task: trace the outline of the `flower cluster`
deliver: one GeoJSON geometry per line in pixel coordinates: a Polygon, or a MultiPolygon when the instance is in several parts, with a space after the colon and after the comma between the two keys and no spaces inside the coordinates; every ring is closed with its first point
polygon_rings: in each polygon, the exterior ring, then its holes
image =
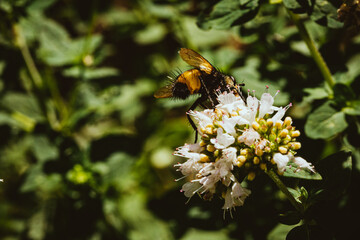
{"type": "Polygon", "coordinates": [[[258,173],[272,169],[281,175],[288,169],[294,167],[293,171],[304,169],[314,172],[313,166],[301,157],[295,157],[297,151],[302,145],[295,139],[301,134],[292,124],[292,120],[289,116],[282,120],[286,111],[291,105],[284,107],[273,107],[274,98],[266,91],[262,95],[260,100],[249,94],[245,102],[241,97],[234,94],[225,92],[218,95],[218,105],[213,109],[207,109],[203,111],[193,111],[187,112],[197,121],[198,132],[201,136],[201,141],[196,144],[186,144],[175,151],[174,155],[187,158],[187,162],[175,164],[184,176],[190,179],[190,182],[184,184],[182,190],[186,197],[191,197],[196,193],[201,194],[205,200],[210,200],[216,193],[225,199],[223,209],[228,210],[238,206],[242,206],[246,197],[250,195],[251,191],[240,184],[246,179],[252,181],[258,173]]]}

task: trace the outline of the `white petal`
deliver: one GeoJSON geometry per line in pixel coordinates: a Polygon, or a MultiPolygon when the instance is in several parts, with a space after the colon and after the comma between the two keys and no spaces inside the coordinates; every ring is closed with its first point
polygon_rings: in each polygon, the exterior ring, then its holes
{"type": "Polygon", "coordinates": [[[217,135],[216,139],[212,139],[209,141],[214,144],[215,148],[220,149],[226,148],[227,147],[235,142],[235,138],[232,136],[226,133],[223,133],[223,129],[222,128],[218,128],[217,131],[217,135]]]}
{"type": "Polygon", "coordinates": [[[189,182],[185,183],[182,187],[182,191],[183,191],[185,196],[187,197],[191,197],[202,187],[200,183],[196,182],[189,182]]]}
{"type": "Polygon", "coordinates": [[[239,141],[244,143],[248,146],[250,146],[256,143],[256,141],[260,140],[260,134],[255,130],[251,128],[250,129],[246,129],[243,133],[238,139],[239,141]]]}
{"type": "Polygon", "coordinates": [[[280,107],[277,112],[272,118],[272,120],[274,124],[278,121],[282,119],[285,114],[285,113],[287,109],[288,108],[284,108],[280,107]]]}
{"type": "Polygon", "coordinates": [[[287,165],[290,159],[288,155],[284,155],[280,153],[275,153],[277,154],[274,154],[273,158],[276,164],[277,164],[278,170],[282,173],[284,172],[287,165]]]}
{"type": "Polygon", "coordinates": [[[295,157],[293,160],[293,161],[298,167],[298,169],[303,169],[305,168],[315,173],[314,166],[301,157],[295,157]]]}
{"type": "Polygon", "coordinates": [[[274,98],[272,97],[270,93],[263,93],[261,98],[260,100],[259,117],[259,118],[263,118],[265,114],[273,112],[272,111],[272,109],[271,109],[274,102],[274,98]]]}

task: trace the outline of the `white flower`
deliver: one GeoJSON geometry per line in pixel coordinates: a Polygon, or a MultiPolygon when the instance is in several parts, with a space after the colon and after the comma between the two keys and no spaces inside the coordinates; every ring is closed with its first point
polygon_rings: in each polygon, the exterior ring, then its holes
{"type": "Polygon", "coordinates": [[[268,113],[271,114],[273,111],[272,106],[274,102],[274,98],[272,97],[270,93],[265,92],[265,93],[262,94],[260,101],[259,116],[257,117],[262,118],[268,113]]]}
{"type": "Polygon", "coordinates": [[[248,119],[250,123],[250,124],[255,121],[255,118],[258,110],[259,100],[255,97],[253,97],[249,95],[246,100],[249,112],[248,113],[248,119]]]}
{"type": "Polygon", "coordinates": [[[191,197],[198,191],[202,188],[202,185],[200,183],[196,182],[189,182],[185,183],[182,187],[181,191],[185,193],[184,194],[185,196],[190,198],[191,197]]]}
{"type": "Polygon", "coordinates": [[[276,153],[273,158],[275,162],[277,165],[279,172],[283,173],[286,169],[285,169],[288,163],[291,162],[296,163],[294,164],[298,166],[297,167],[296,171],[298,171],[301,169],[307,169],[315,173],[314,167],[313,167],[311,163],[308,162],[304,159],[300,157],[295,157],[290,153],[289,153],[286,155],[284,155],[280,153],[276,153]]]}
{"type": "Polygon", "coordinates": [[[280,121],[282,123],[281,119],[282,119],[285,114],[285,113],[289,108],[290,107],[292,106],[291,102],[290,104],[283,108],[284,107],[277,108],[277,112],[272,118],[272,120],[274,124],[278,121],[280,121]]]}
{"type": "Polygon", "coordinates": [[[202,127],[206,127],[207,125],[212,124],[215,116],[213,109],[207,109],[201,112],[197,111],[193,111],[191,110],[187,113],[192,116],[193,116],[196,121],[199,124],[198,129],[201,129],[202,127]]]}
{"type": "Polygon", "coordinates": [[[173,166],[178,167],[178,171],[180,171],[185,176],[187,176],[191,174],[196,173],[202,168],[201,164],[198,163],[200,159],[200,152],[202,148],[199,144],[187,144],[183,146],[178,148],[174,153],[174,155],[182,157],[188,158],[188,160],[181,164],[179,163],[173,166]],[[190,152],[193,151],[195,152],[190,152]]]}
{"type": "Polygon", "coordinates": [[[216,139],[214,138],[210,140],[213,145],[214,143],[215,148],[219,149],[223,149],[226,148],[235,142],[235,138],[232,136],[226,133],[223,133],[223,129],[222,128],[218,128],[217,131],[217,135],[216,139]]]}
{"type": "Polygon", "coordinates": [[[242,187],[241,184],[236,181],[233,185],[232,188],[227,190],[225,197],[225,203],[223,207],[223,209],[227,210],[233,208],[237,206],[241,206],[243,205],[246,198],[247,197],[250,195],[251,191],[247,189],[242,187]]]}
{"type": "Polygon", "coordinates": [[[245,106],[244,102],[243,101],[240,97],[236,97],[233,93],[229,93],[225,92],[221,94],[219,94],[217,100],[218,98],[219,103],[216,107],[216,108],[224,110],[231,114],[234,110],[236,110],[245,106]]]}
{"type": "Polygon", "coordinates": [[[217,182],[219,182],[221,178],[219,169],[214,169],[208,176],[202,177],[202,178],[198,180],[193,180],[195,181],[199,181],[199,183],[203,186],[204,190],[201,192],[203,193],[208,191],[214,193],[215,191],[217,182]]]}
{"type": "Polygon", "coordinates": [[[241,116],[237,116],[229,117],[225,115],[222,118],[222,122],[219,123],[219,125],[223,127],[226,132],[233,136],[236,135],[236,131],[235,127],[236,125],[240,125],[249,124],[249,121],[241,116]]]}
{"type": "Polygon", "coordinates": [[[275,153],[273,157],[273,159],[275,162],[280,173],[283,173],[285,170],[287,165],[290,160],[290,156],[292,156],[293,155],[288,156],[290,155],[284,155],[280,153],[275,153]]]}
{"type": "Polygon", "coordinates": [[[299,171],[301,169],[307,169],[314,173],[315,173],[314,166],[301,157],[295,157],[291,160],[297,165],[297,171],[299,171]]]}
{"type": "Polygon", "coordinates": [[[237,156],[236,155],[236,148],[232,147],[229,148],[225,149],[224,148],[222,157],[216,162],[215,163],[215,167],[220,170],[219,171],[220,177],[222,178],[228,175],[231,170],[233,170],[233,162],[235,162],[237,156]]]}
{"type": "Polygon", "coordinates": [[[179,167],[177,171],[181,171],[181,173],[185,176],[192,175],[190,174],[195,174],[202,169],[203,166],[194,159],[188,159],[187,161],[181,164],[179,163],[173,166],[175,167],[179,167]]]}
{"type": "Polygon", "coordinates": [[[260,140],[260,134],[252,128],[248,129],[246,129],[238,139],[239,141],[244,143],[248,146],[251,146],[256,143],[256,141],[260,140]]]}
{"type": "Polygon", "coordinates": [[[293,157],[300,145],[295,138],[300,134],[287,134],[287,132],[296,130],[290,117],[286,118],[283,125],[278,124],[284,116],[286,111],[291,105],[284,107],[273,107],[274,99],[277,93],[273,96],[266,92],[262,94],[260,100],[249,94],[245,102],[233,93],[224,92],[218,95],[218,104],[215,109],[208,109],[200,112],[196,111],[188,111],[189,115],[194,118],[199,132],[203,131],[200,144],[189,144],[177,149],[174,155],[184,157],[187,161],[175,165],[184,176],[189,178],[190,182],[183,185],[182,190],[186,196],[190,198],[196,193],[200,194],[205,200],[209,200],[216,194],[223,196],[225,201],[223,209],[230,210],[237,206],[242,206],[246,198],[250,195],[251,191],[243,187],[235,176],[247,176],[246,181],[252,181],[260,171],[277,169],[279,174],[285,173],[287,167],[296,165],[295,172],[304,169],[315,172],[314,167],[301,157],[293,157]],[[286,129],[286,141],[282,141],[283,135],[278,134],[286,129]]]}

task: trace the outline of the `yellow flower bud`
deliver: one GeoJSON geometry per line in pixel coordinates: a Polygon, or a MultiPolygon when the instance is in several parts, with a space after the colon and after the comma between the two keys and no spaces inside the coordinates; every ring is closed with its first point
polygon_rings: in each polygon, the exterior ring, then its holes
{"type": "Polygon", "coordinates": [[[254,172],[250,172],[247,177],[248,180],[251,181],[255,179],[256,174],[254,172]]]}
{"type": "Polygon", "coordinates": [[[294,130],[296,131],[292,131],[291,136],[293,138],[299,137],[300,135],[300,131],[298,130],[294,130]]]}
{"type": "Polygon", "coordinates": [[[258,122],[255,121],[252,123],[252,127],[256,130],[258,130],[260,126],[258,122]]]}
{"type": "Polygon", "coordinates": [[[216,150],[214,146],[215,145],[209,144],[208,144],[206,148],[206,150],[210,152],[214,152],[216,150]]]}
{"type": "Polygon", "coordinates": [[[285,129],[281,130],[281,132],[279,134],[280,137],[283,138],[284,138],[288,135],[289,131],[286,129],[285,129]]]}
{"type": "Polygon", "coordinates": [[[246,157],[242,155],[241,155],[237,157],[237,162],[243,163],[242,164],[246,162],[246,157]]]}
{"type": "Polygon", "coordinates": [[[247,155],[249,150],[247,149],[249,148],[243,148],[245,149],[241,149],[240,154],[246,156],[247,155]]]}
{"type": "Polygon", "coordinates": [[[292,118],[288,116],[288,117],[285,118],[284,123],[285,126],[290,126],[292,123],[292,118]]]}
{"type": "Polygon", "coordinates": [[[208,124],[205,128],[203,132],[204,133],[210,135],[214,134],[213,133],[214,125],[210,124],[208,124]]]}
{"type": "Polygon", "coordinates": [[[286,154],[288,150],[286,147],[282,146],[280,146],[279,148],[278,146],[278,151],[283,154],[286,154]]]}
{"type": "Polygon", "coordinates": [[[206,142],[202,140],[199,142],[200,147],[201,146],[202,147],[206,145],[206,142]]]}
{"type": "Polygon", "coordinates": [[[258,156],[262,156],[264,152],[263,151],[262,149],[258,148],[255,149],[255,154],[258,156]]]}
{"type": "Polygon", "coordinates": [[[292,142],[288,145],[291,145],[289,147],[293,150],[297,150],[301,148],[301,143],[299,142],[292,142]]]}
{"type": "Polygon", "coordinates": [[[277,129],[281,129],[282,127],[282,123],[279,119],[277,122],[276,120],[275,126],[277,129]]]}
{"type": "Polygon", "coordinates": [[[267,121],[266,122],[269,127],[273,126],[273,120],[271,119],[267,119],[267,121]]]}
{"type": "Polygon", "coordinates": [[[210,161],[209,157],[205,154],[200,154],[200,162],[209,162],[210,161]]]}
{"type": "Polygon", "coordinates": [[[260,166],[261,171],[262,170],[266,170],[267,168],[266,164],[265,163],[261,163],[260,166]]]}
{"type": "Polygon", "coordinates": [[[260,159],[259,158],[255,156],[253,159],[253,163],[256,165],[260,163],[260,159]]]}

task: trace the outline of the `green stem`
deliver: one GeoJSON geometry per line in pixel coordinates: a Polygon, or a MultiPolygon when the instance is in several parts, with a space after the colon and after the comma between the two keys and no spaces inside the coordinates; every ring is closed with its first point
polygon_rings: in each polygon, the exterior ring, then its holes
{"type": "Polygon", "coordinates": [[[294,22],[297,27],[302,38],[306,44],[312,56],[323,76],[326,82],[329,86],[332,90],[332,88],[335,84],[335,82],[327,65],[317,48],[314,42],[310,36],[299,16],[295,14],[290,10],[287,9],[289,15],[294,22]]]}
{"type": "Polygon", "coordinates": [[[28,47],[25,39],[23,35],[20,27],[18,24],[14,24],[13,27],[15,34],[15,39],[16,43],[20,50],[25,62],[30,74],[34,84],[37,89],[42,89],[43,85],[43,82],[40,74],[36,67],[36,66],[32,58],[28,47]]]}
{"type": "Polygon", "coordinates": [[[272,179],[279,188],[286,196],[293,206],[300,212],[304,211],[303,210],[302,204],[298,202],[289,191],[287,188],[278,176],[273,170],[269,170],[264,172],[272,179]]]}
{"type": "Polygon", "coordinates": [[[15,23],[14,25],[13,23],[13,29],[15,37],[15,42],[18,47],[19,48],[31,77],[32,82],[35,92],[36,99],[44,116],[47,120],[51,127],[55,126],[55,125],[54,121],[50,118],[48,114],[47,109],[44,93],[43,94],[44,87],[44,83],[42,78],[38,70],[32,57],[24,36],[23,35],[22,30],[19,24],[15,23]]]}

